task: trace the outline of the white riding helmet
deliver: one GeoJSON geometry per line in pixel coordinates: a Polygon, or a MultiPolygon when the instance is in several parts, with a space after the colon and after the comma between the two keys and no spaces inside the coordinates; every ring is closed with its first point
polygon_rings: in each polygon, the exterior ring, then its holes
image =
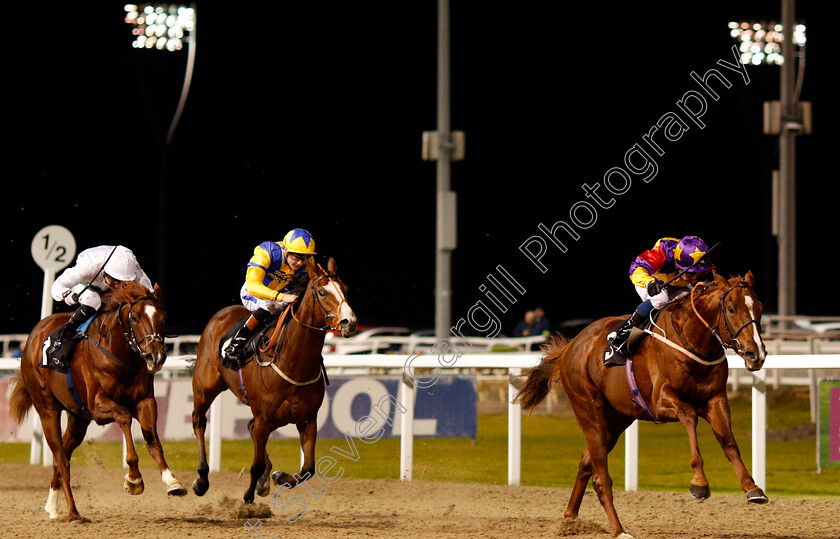
{"type": "Polygon", "coordinates": [[[134,281],[137,276],[137,270],[138,264],[135,256],[131,250],[122,246],[117,246],[104,268],[104,272],[111,277],[120,281],[134,281]]]}

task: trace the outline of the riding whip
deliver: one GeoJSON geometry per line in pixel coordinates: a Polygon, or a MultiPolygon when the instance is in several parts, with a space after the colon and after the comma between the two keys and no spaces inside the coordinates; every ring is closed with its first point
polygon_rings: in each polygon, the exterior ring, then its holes
{"type": "Polygon", "coordinates": [[[112,256],[116,250],[119,245],[113,247],[113,249],[103,264],[91,280],[88,283],[79,293],[73,293],[72,297],[75,303],[79,303],[78,302],[80,295],[84,293],[92,284],[105,267],[112,256]]]}
{"type": "Polygon", "coordinates": [[[677,279],[705,258],[716,248],[721,245],[720,242],[717,242],[702,256],[688,267],[681,271],[662,285],[662,288],[664,288],[677,279]]]}

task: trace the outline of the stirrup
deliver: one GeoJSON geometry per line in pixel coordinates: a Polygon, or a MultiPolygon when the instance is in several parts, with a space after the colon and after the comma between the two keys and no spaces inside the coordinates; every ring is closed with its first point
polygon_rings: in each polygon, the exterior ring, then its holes
{"type": "Polygon", "coordinates": [[[604,366],[624,366],[626,363],[626,359],[620,348],[617,348],[610,343],[605,351],[603,358],[603,362],[604,366]]]}

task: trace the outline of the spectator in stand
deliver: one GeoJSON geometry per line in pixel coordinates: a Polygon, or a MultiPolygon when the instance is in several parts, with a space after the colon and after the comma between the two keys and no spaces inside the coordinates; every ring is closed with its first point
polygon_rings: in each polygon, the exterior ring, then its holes
{"type": "Polygon", "coordinates": [[[523,320],[519,321],[514,329],[513,336],[516,337],[522,337],[531,336],[534,325],[535,319],[536,317],[534,311],[527,311],[524,316],[523,320]]]}
{"type": "Polygon", "coordinates": [[[541,306],[537,306],[534,310],[535,319],[531,334],[532,335],[540,335],[546,338],[550,336],[551,330],[550,321],[545,317],[545,312],[541,306]]]}

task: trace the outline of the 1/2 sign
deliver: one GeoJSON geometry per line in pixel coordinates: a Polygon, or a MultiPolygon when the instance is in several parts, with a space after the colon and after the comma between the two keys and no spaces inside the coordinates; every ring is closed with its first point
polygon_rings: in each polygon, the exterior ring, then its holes
{"type": "Polygon", "coordinates": [[[58,271],[69,265],[73,260],[76,253],[76,243],[73,235],[69,230],[59,225],[51,225],[42,229],[35,235],[31,247],[31,253],[36,263],[45,271],[58,271]]]}

